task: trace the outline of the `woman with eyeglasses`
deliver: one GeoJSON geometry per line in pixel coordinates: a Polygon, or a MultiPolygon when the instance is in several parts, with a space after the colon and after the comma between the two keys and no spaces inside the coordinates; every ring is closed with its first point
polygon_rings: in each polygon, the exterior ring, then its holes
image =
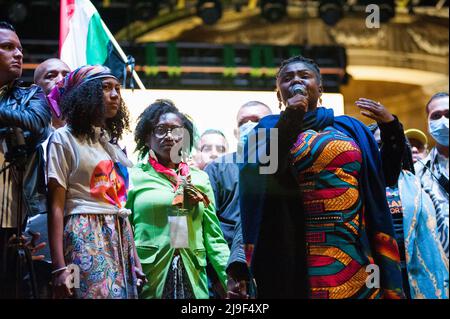
{"type": "Polygon", "coordinates": [[[198,169],[188,166],[185,161],[193,145],[193,123],[175,107],[170,100],[156,100],[139,117],[135,132],[136,149],[139,153],[140,162],[131,170],[131,180],[133,187],[129,192],[127,207],[133,211],[131,221],[134,227],[137,252],[145,274],[149,280],[144,287],[140,297],[145,298],[180,299],[199,299],[208,298],[207,276],[205,267],[208,259],[217,273],[222,285],[226,289],[226,275],[225,271],[229,254],[229,249],[221,231],[213,202],[214,198],[208,177],[205,173],[198,169]]]}

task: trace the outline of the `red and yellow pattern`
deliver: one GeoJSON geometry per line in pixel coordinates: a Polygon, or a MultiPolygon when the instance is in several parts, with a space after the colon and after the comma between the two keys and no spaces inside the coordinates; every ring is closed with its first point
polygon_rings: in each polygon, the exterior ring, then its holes
{"type": "MultiPolygon", "coordinates": [[[[360,149],[354,141],[335,129],[328,128],[321,132],[308,130],[300,134],[297,142],[291,150],[294,159],[293,164],[296,170],[307,221],[308,268],[310,287],[310,297],[324,299],[359,298],[371,299],[381,297],[381,291],[379,286],[373,287],[367,283],[371,278],[371,273],[367,268],[372,262],[372,256],[361,249],[359,242],[365,235],[363,216],[364,209],[360,195],[358,179],[360,174],[362,159],[360,149]]],[[[379,235],[380,241],[384,240],[384,236],[379,235]]]]}

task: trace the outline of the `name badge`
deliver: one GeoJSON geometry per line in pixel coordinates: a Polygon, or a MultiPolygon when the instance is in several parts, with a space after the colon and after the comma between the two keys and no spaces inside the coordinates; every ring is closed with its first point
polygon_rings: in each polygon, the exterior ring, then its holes
{"type": "Polygon", "coordinates": [[[169,225],[170,237],[170,242],[171,248],[189,248],[189,235],[187,217],[188,210],[179,208],[171,208],[169,211],[168,221],[169,225]]]}

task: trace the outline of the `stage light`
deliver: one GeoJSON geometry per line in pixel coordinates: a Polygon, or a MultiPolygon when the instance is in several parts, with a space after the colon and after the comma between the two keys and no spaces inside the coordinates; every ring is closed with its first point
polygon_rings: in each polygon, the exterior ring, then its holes
{"type": "Polygon", "coordinates": [[[222,6],[221,1],[215,0],[216,1],[211,1],[199,0],[196,6],[197,11],[197,15],[202,19],[204,23],[208,25],[212,25],[216,23],[222,16],[222,6]]]}
{"type": "Polygon", "coordinates": [[[10,5],[8,11],[8,16],[10,20],[14,23],[19,23],[24,22],[27,16],[27,6],[20,2],[17,2],[10,5]]]}
{"type": "Polygon", "coordinates": [[[325,1],[320,1],[319,6],[319,14],[320,18],[324,21],[324,23],[330,26],[334,26],[335,25],[342,19],[344,14],[343,9],[343,1],[339,0],[323,0],[325,1]]]}
{"type": "Polygon", "coordinates": [[[156,0],[152,0],[150,1],[140,2],[136,5],[135,9],[137,17],[142,20],[146,20],[151,19],[157,16],[158,16],[160,8],[160,3],[161,1],[156,0]]]}
{"type": "Polygon", "coordinates": [[[385,23],[392,19],[395,15],[395,4],[394,0],[385,0],[387,1],[382,1],[379,3],[380,11],[380,21],[381,23],[385,23]]]}
{"type": "Polygon", "coordinates": [[[260,4],[262,16],[267,20],[272,23],[274,23],[280,21],[287,13],[287,0],[275,1],[277,0],[262,0],[260,4]]]}

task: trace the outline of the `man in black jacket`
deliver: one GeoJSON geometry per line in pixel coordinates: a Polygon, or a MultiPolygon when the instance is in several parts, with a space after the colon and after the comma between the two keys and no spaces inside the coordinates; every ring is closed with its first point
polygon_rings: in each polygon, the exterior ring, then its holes
{"type": "Polygon", "coordinates": [[[24,224],[25,216],[30,216],[46,211],[46,195],[43,159],[43,152],[39,145],[47,138],[51,116],[44,94],[38,86],[27,88],[20,87],[17,80],[22,75],[22,67],[23,55],[20,41],[13,27],[5,22],[0,22],[0,164],[0,168],[4,170],[0,176],[0,283],[0,297],[14,297],[21,296],[19,291],[15,289],[14,275],[15,267],[9,268],[13,262],[9,262],[14,256],[14,250],[7,248],[12,235],[20,235],[24,224]],[[4,169],[9,164],[10,168],[4,169]]]}
{"type": "MultiPolygon", "coordinates": [[[[243,248],[239,198],[239,169],[237,164],[238,158],[237,153],[230,153],[217,159],[206,166],[204,170],[208,175],[214,192],[217,213],[224,236],[227,241],[230,248],[230,256],[226,270],[229,278],[227,285],[229,298],[245,298],[247,293],[252,293],[246,283],[250,280],[249,273],[243,248]]],[[[235,130],[235,135],[240,141],[238,147],[242,147],[244,138],[259,121],[259,120],[264,117],[273,113],[268,106],[261,102],[255,101],[250,101],[241,106],[237,114],[237,127],[235,130]]]]}

